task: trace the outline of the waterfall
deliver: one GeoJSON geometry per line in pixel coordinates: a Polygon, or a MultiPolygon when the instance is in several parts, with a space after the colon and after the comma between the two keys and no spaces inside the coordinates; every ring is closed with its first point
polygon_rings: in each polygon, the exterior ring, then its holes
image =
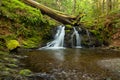
{"type": "MultiPolygon", "coordinates": [[[[58,25],[57,32],[56,33],[53,41],[47,43],[47,45],[45,47],[39,48],[39,50],[44,49],[61,49],[62,48],[63,50],[64,46],[64,42],[65,32],[65,26],[60,25],[59,27],[58,25]]],[[[78,48],[82,48],[81,45],[81,38],[78,32],[75,27],[73,27],[74,31],[72,35],[71,36],[71,41],[72,47],[78,48]],[[74,40],[74,38],[75,38],[75,39],[74,40]],[[75,41],[75,42],[74,43],[74,41],[75,41]]]]}
{"type": "Polygon", "coordinates": [[[63,45],[64,45],[64,41],[65,31],[65,26],[59,25],[61,26],[58,26],[57,32],[54,38],[54,40],[46,44],[48,45],[46,46],[38,49],[51,49],[64,48],[63,45]]]}
{"type": "Polygon", "coordinates": [[[82,48],[81,45],[81,38],[78,32],[74,26],[73,28],[74,30],[73,35],[77,36],[76,37],[76,48],[82,48]]]}

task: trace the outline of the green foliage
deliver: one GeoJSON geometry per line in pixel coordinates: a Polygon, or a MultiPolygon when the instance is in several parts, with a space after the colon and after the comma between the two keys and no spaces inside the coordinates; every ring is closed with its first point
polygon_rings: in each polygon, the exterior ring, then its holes
{"type": "Polygon", "coordinates": [[[22,76],[29,76],[32,72],[28,69],[24,69],[22,70],[18,73],[22,76]]]}
{"type": "Polygon", "coordinates": [[[42,0],[35,0],[37,1],[54,9],[56,9],[66,13],[69,14],[77,15],[81,13],[86,14],[84,15],[86,16],[82,17],[81,22],[83,22],[86,24],[84,25],[91,26],[92,26],[95,20],[98,21],[99,21],[100,17],[105,15],[117,12],[118,13],[120,13],[119,10],[120,12],[120,9],[118,8],[120,5],[119,3],[120,1],[113,0],[111,4],[110,1],[112,0],[46,0],[48,1],[42,0]],[[112,9],[110,10],[108,10],[110,7],[111,5],[112,9]]]}
{"type": "Polygon", "coordinates": [[[26,48],[36,48],[40,42],[42,40],[38,37],[33,37],[35,38],[30,38],[26,40],[23,41],[22,44],[23,42],[23,47],[26,48]]]}
{"type": "MultiPolygon", "coordinates": [[[[38,33],[38,31],[34,29],[30,28],[26,28],[23,26],[21,26],[21,27],[17,29],[15,33],[17,37],[22,36],[24,38],[29,38],[35,36],[39,36],[38,33]]],[[[15,29],[11,30],[14,31],[14,30],[15,29]]]]}
{"type": "Polygon", "coordinates": [[[17,38],[16,34],[8,34],[10,35],[2,36],[2,37],[6,42],[10,40],[17,39],[17,38]]]}
{"type": "Polygon", "coordinates": [[[104,34],[103,36],[99,30],[92,30],[90,31],[93,35],[94,33],[94,35],[99,42],[101,42],[101,45],[105,39],[104,38],[104,34]]]}
{"type": "Polygon", "coordinates": [[[100,33],[96,30],[91,30],[91,34],[92,33],[95,35],[100,35],[100,33]]]}
{"type": "Polygon", "coordinates": [[[18,47],[19,46],[20,46],[19,42],[16,40],[9,40],[6,44],[7,48],[10,50],[12,50],[18,47]]]}
{"type": "Polygon", "coordinates": [[[15,21],[19,21],[20,23],[24,23],[28,25],[32,25],[35,26],[40,25],[41,21],[42,23],[43,17],[40,12],[40,11],[31,7],[25,5],[24,3],[20,2],[20,0],[5,0],[3,1],[2,2],[2,6],[0,8],[2,15],[3,16],[4,16],[10,19],[15,21]]]}
{"type": "MultiPolygon", "coordinates": [[[[40,11],[40,10],[37,9],[29,6],[25,4],[20,0],[2,0],[2,4],[0,7],[0,19],[3,18],[5,18],[5,20],[1,19],[0,24],[0,25],[7,26],[7,27],[9,30],[9,34],[3,37],[2,38],[3,39],[7,42],[10,40],[12,40],[20,38],[23,42],[24,47],[27,48],[31,48],[36,47],[39,42],[40,41],[44,39],[45,40],[46,40],[50,39],[51,35],[51,27],[56,24],[55,23],[53,20],[46,16],[43,16],[40,11]],[[4,24],[8,24],[6,25],[2,25],[4,24]],[[39,38],[37,37],[40,36],[39,38]],[[6,23],[5,22],[6,20],[6,23]]],[[[103,32],[108,34],[108,30],[104,30],[103,27],[104,29],[104,20],[99,17],[106,15],[106,11],[102,11],[102,6],[105,10],[107,9],[107,3],[105,3],[106,5],[103,7],[103,5],[101,1],[99,0],[35,0],[37,1],[48,6],[49,7],[59,10],[60,10],[68,14],[72,14],[77,15],[81,13],[86,15],[83,18],[82,16],[81,22],[83,22],[88,29],[92,29],[92,31],[90,31],[100,39],[104,39],[104,36],[109,36],[107,35],[101,36],[102,31],[105,31],[106,32],[103,32]],[[91,28],[94,26],[96,28],[91,28]],[[101,29],[103,30],[101,31],[98,30],[101,29]],[[102,19],[103,21],[101,21],[102,19]],[[58,5],[59,4],[61,5],[58,5]]],[[[119,28],[119,22],[120,20],[117,19],[112,22],[117,24],[113,24],[114,27],[119,28]]],[[[67,25],[66,28],[67,28],[66,31],[69,32],[69,31],[72,27],[69,25],[67,25]]],[[[116,8],[109,13],[114,13],[120,9],[116,8]]],[[[2,41],[0,41],[0,49],[2,45],[3,46],[4,46],[2,41]]],[[[0,37],[1,38],[1,36],[0,37]]]]}
{"type": "Polygon", "coordinates": [[[9,40],[19,40],[21,45],[22,43],[26,49],[27,48],[31,48],[36,47],[40,42],[38,41],[41,41],[43,37],[48,36],[53,25],[55,25],[55,21],[54,21],[47,16],[43,16],[40,11],[40,10],[37,9],[32,7],[25,4],[20,0],[3,0],[2,3],[2,5],[0,7],[0,25],[5,26],[6,28],[10,32],[6,33],[4,34],[6,35],[1,35],[0,37],[0,49],[6,47],[6,44],[3,43],[7,42],[7,46],[10,50],[15,48],[16,47],[18,46],[16,45],[13,46],[11,45],[15,43],[10,43],[8,47],[8,44],[9,40]],[[1,40],[2,38],[4,41],[5,42],[1,41],[1,40]],[[23,40],[23,43],[22,42],[23,40]]]}
{"type": "Polygon", "coordinates": [[[35,45],[36,43],[30,40],[26,40],[28,41],[23,41],[23,47],[26,48],[33,48],[37,46],[35,45]]]}
{"type": "Polygon", "coordinates": [[[40,24],[48,23],[48,26],[50,24],[51,25],[55,25],[54,21],[49,19],[48,20],[44,18],[45,17],[41,14],[40,10],[37,9],[30,6],[28,6],[25,4],[20,0],[6,0],[2,1],[2,4],[0,8],[1,14],[0,15],[1,15],[15,22],[17,22],[21,24],[23,24],[23,26],[28,27],[29,26],[34,27],[35,26],[39,27],[42,25],[40,24]]]}

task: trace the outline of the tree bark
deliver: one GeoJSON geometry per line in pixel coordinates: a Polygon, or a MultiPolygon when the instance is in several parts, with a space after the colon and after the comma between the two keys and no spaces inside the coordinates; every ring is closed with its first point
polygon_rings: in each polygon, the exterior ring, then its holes
{"type": "Polygon", "coordinates": [[[31,0],[23,0],[23,2],[27,4],[37,8],[40,9],[41,13],[44,14],[45,14],[58,21],[64,24],[68,24],[73,25],[77,23],[74,23],[76,19],[79,19],[77,17],[70,15],[68,15],[59,11],[52,9],[41,4],[35,1],[31,0]]]}

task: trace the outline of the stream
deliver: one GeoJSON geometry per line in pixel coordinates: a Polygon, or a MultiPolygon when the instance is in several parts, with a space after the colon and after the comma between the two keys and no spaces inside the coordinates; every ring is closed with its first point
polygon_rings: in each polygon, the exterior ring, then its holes
{"type": "MultiPolygon", "coordinates": [[[[120,80],[120,52],[116,51],[109,50],[97,49],[92,49],[74,48],[67,48],[65,49],[51,49],[35,50],[28,52],[24,53],[24,55],[27,55],[27,58],[23,59],[22,62],[25,63],[25,68],[27,68],[33,71],[34,73],[32,76],[34,76],[35,79],[30,79],[33,80],[120,80]]],[[[34,77],[30,77],[32,78],[34,77]]]]}

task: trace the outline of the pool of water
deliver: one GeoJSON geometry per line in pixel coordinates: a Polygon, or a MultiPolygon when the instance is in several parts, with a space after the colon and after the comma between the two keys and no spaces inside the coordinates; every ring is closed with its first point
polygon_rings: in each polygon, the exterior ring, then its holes
{"type": "Polygon", "coordinates": [[[36,79],[39,80],[120,80],[120,52],[116,51],[107,50],[95,49],[72,49],[66,48],[68,49],[58,49],[54,50],[50,49],[46,50],[36,50],[29,52],[25,53],[28,57],[21,61],[26,64],[25,68],[28,68],[34,72],[35,72],[35,75],[40,76],[36,79]]]}

